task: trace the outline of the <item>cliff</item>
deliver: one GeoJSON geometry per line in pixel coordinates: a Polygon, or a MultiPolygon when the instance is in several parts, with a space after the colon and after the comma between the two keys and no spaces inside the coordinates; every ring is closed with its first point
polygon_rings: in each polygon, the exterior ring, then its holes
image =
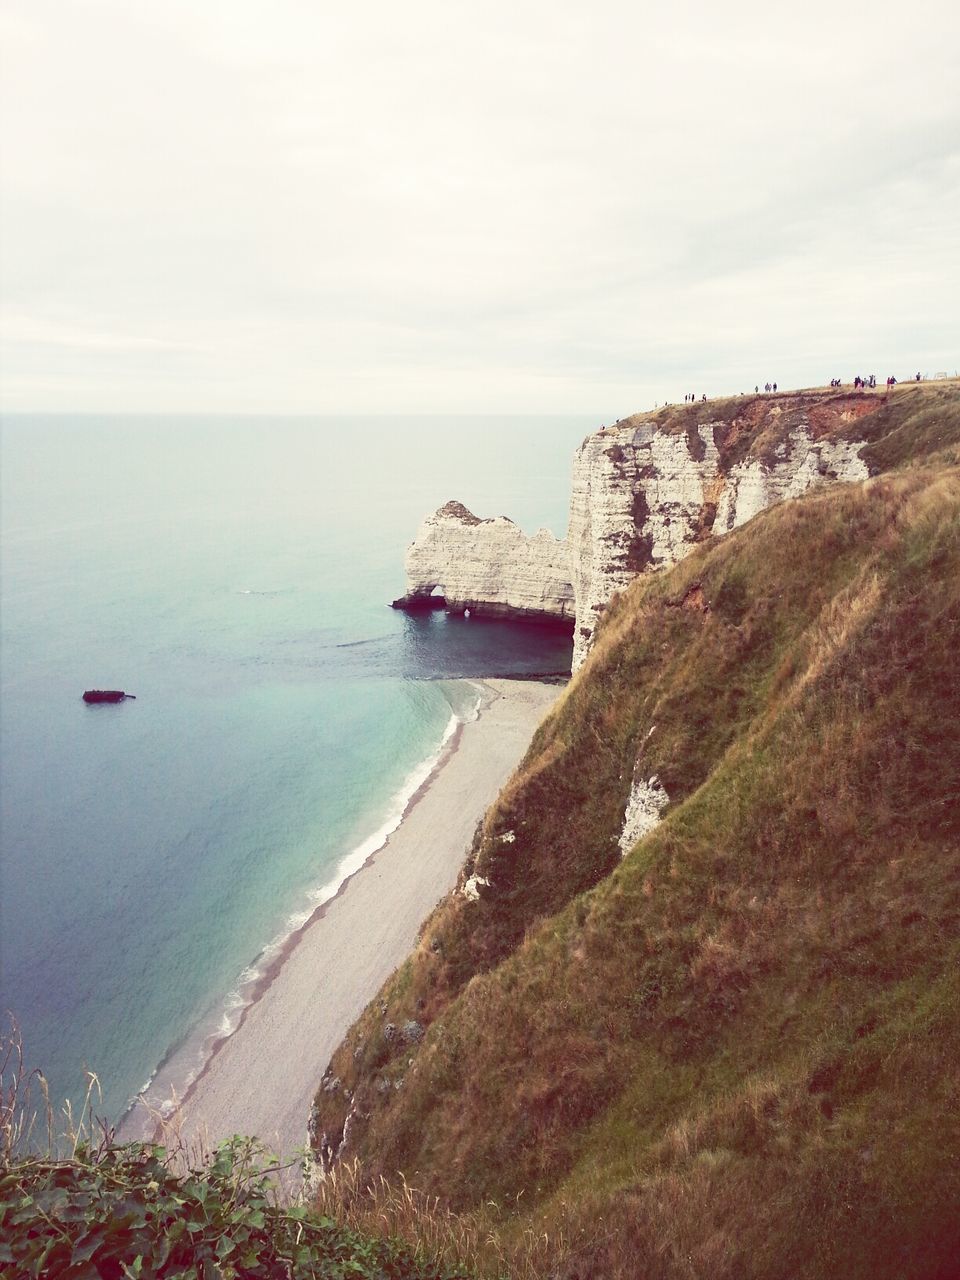
{"type": "Polygon", "coordinates": [[[744,398],[674,408],[652,415],[638,415],[588,438],[575,456],[568,542],[576,605],[574,670],[582,664],[591,643],[598,619],[614,592],[620,591],[639,574],[675,564],[708,536],[728,533],[778,501],[799,496],[820,483],[864,480],[870,472],[860,455],[867,441],[847,435],[859,420],[880,407],[880,402],[859,396],[800,394],[744,398]]]}
{"type": "Polygon", "coordinates": [[[598,619],[612,596],[640,574],[670,567],[708,537],[728,533],[768,507],[826,483],[859,481],[871,473],[863,455],[872,435],[865,420],[890,412],[890,397],[829,391],[742,397],[674,407],[632,417],[587,438],[574,458],[568,539],[561,541],[544,529],[529,538],[509,518],[481,519],[454,500],[424,520],[406,556],[406,594],[394,603],[398,608],[428,608],[442,596],[448,608],[498,615],[575,620],[574,671],[581,665],[590,647],[598,619]]]}
{"type": "MultiPolygon", "coordinates": [[[[951,1275],[960,1252],[960,1130],[953,1120],[960,1083],[960,652],[960,393],[951,387],[920,388],[848,408],[848,398],[823,396],[847,421],[794,405],[808,425],[763,416],[757,431],[738,435],[714,405],[709,433],[699,405],[684,419],[648,414],[588,440],[581,461],[591,491],[655,494],[653,474],[686,475],[692,502],[670,510],[635,577],[600,613],[592,651],[474,837],[458,887],[424,924],[419,946],[348,1033],[318,1091],[312,1127],[320,1153],[360,1159],[366,1176],[406,1177],[508,1242],[545,1241],[534,1275],[824,1279],[951,1275]],[[805,496],[746,517],[786,476],[817,475],[805,496]],[[863,465],[870,480],[823,488],[830,471],[863,465]],[[697,485],[709,488],[711,441],[722,486],[696,509],[697,485]],[[644,570],[680,549],[680,561],[656,574],[644,570]],[[417,1038],[391,1034],[411,1024],[417,1038]]],[[[581,538],[614,564],[615,505],[604,530],[592,498],[581,538]]]]}
{"type": "Polygon", "coordinates": [[[440,595],[448,608],[460,611],[467,609],[483,615],[543,618],[572,621],[574,604],[566,544],[544,529],[529,537],[509,518],[480,519],[458,501],[450,501],[423,521],[406,556],[407,595],[394,602],[394,607],[411,609],[427,607],[440,595]]]}

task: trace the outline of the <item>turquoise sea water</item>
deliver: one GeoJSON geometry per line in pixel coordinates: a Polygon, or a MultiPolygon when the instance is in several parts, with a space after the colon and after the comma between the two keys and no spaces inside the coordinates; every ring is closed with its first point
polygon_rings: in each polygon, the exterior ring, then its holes
{"type": "Polygon", "coordinates": [[[236,1021],[244,982],[338,879],[338,867],[382,838],[458,716],[469,714],[476,694],[464,677],[555,669],[569,662],[569,641],[546,629],[431,615],[414,619],[384,607],[403,587],[403,552],[423,515],[455,496],[481,515],[508,514],[530,532],[541,525],[565,532],[571,454],[593,424],[583,418],[269,419],[14,416],[4,419],[0,439],[2,554],[0,869],[0,1002],[20,1023],[28,1062],[43,1067],[55,1099],[82,1095],[84,1065],[96,1070],[104,1088],[103,1114],[115,1121],[164,1060],[193,1063],[205,1036],[236,1021]],[[124,687],[138,697],[118,706],[84,706],[79,695],[89,687],[124,687]]]}

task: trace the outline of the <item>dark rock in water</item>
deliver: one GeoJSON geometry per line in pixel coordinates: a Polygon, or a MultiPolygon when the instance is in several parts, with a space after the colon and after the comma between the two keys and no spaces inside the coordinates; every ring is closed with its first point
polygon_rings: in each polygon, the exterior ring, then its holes
{"type": "Polygon", "coordinates": [[[97,703],[118,703],[126,699],[135,699],[135,695],[129,694],[121,690],[87,690],[82,695],[84,702],[88,704],[97,703]]]}
{"type": "Polygon", "coordinates": [[[399,598],[391,602],[391,608],[414,612],[438,610],[446,608],[446,598],[442,595],[437,595],[429,593],[412,593],[399,598]]]}

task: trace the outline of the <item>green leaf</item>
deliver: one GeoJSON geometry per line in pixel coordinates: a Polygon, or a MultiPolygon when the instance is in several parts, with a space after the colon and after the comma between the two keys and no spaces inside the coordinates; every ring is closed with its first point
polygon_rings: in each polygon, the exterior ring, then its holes
{"type": "Polygon", "coordinates": [[[103,1245],[108,1229],[107,1224],[98,1224],[79,1237],[73,1248],[73,1262],[77,1264],[89,1261],[103,1245]]]}
{"type": "Polygon", "coordinates": [[[215,1252],[217,1258],[222,1261],[228,1257],[235,1249],[235,1243],[228,1235],[222,1235],[219,1240],[216,1247],[215,1252]]]}

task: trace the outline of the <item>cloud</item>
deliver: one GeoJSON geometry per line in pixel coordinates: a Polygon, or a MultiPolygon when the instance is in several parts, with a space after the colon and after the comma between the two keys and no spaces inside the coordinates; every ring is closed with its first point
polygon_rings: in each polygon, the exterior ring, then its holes
{"type": "Polygon", "coordinates": [[[846,0],[783,12],[741,0],[720,7],[686,0],[668,10],[608,1],[589,8],[538,3],[362,0],[350,8],[292,0],[128,5],[117,0],[8,0],[2,35],[9,36],[0,234],[4,295],[16,322],[3,347],[3,394],[39,408],[372,411],[583,411],[609,418],[711,379],[710,391],[735,390],[757,364],[775,363],[800,381],[852,372],[851,362],[956,364],[960,205],[959,22],[953,8],[920,0],[909,17],[882,0],[869,11],[846,0]]]}
{"type": "Polygon", "coordinates": [[[184,344],[150,336],[107,332],[88,328],[74,328],[32,316],[7,313],[0,317],[0,342],[9,347],[23,346],[60,347],[89,351],[123,352],[128,351],[166,351],[191,349],[184,344]]]}

